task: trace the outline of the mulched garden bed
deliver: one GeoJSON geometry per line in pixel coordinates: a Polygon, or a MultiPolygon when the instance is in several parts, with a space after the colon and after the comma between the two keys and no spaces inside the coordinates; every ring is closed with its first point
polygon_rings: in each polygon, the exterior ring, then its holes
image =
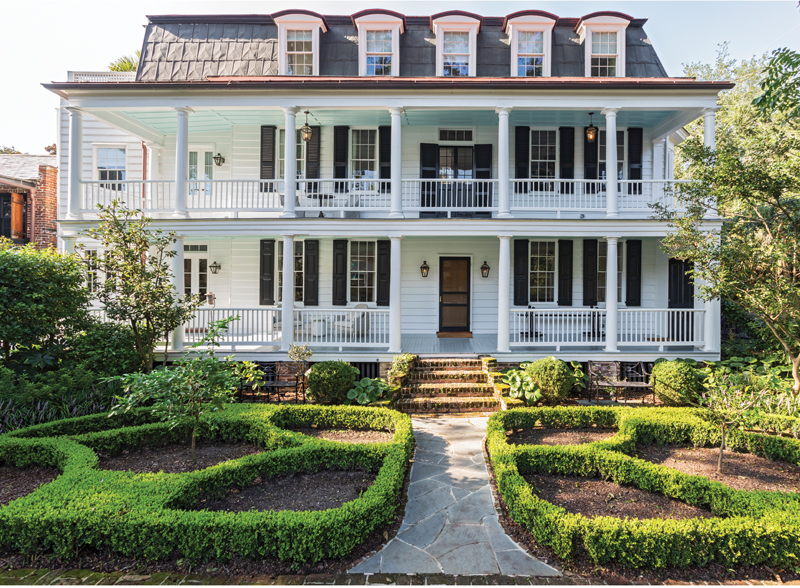
{"type": "Polygon", "coordinates": [[[533,427],[535,428],[518,430],[507,436],[508,443],[516,445],[546,445],[550,446],[557,445],[576,445],[605,440],[617,434],[617,429],[585,428],[577,428],[573,429],[563,428],[559,429],[553,428],[533,427]]]}
{"type": "Polygon", "coordinates": [[[335,441],[351,443],[390,443],[393,439],[394,433],[382,431],[368,430],[337,430],[313,428],[309,427],[307,428],[297,428],[292,430],[312,437],[335,441]]]}
{"type": "Polygon", "coordinates": [[[657,446],[640,446],[636,449],[639,458],[675,469],[687,474],[704,476],[738,490],[800,491],[800,466],[756,456],[748,453],[741,453],[725,450],[723,461],[723,471],[721,475],[716,473],[719,448],[697,448],[685,445],[657,446]]]}
{"type": "Polygon", "coordinates": [[[661,495],[599,479],[545,474],[533,474],[524,476],[538,497],[564,508],[571,513],[588,517],[609,516],[618,518],[655,519],[717,518],[711,512],[661,495]]]}
{"type": "Polygon", "coordinates": [[[60,475],[60,471],[54,468],[37,467],[23,468],[0,466],[0,506],[3,506],[16,499],[28,495],[44,484],[51,482],[60,475]]]}
{"type": "Polygon", "coordinates": [[[273,510],[306,511],[313,511],[339,508],[345,503],[358,498],[374,481],[376,476],[366,472],[326,470],[311,474],[296,474],[263,480],[257,476],[255,484],[244,489],[232,488],[223,498],[209,498],[201,500],[196,506],[196,510],[239,512],[252,510],[263,511],[273,510]]]}
{"type": "Polygon", "coordinates": [[[262,448],[246,443],[231,443],[211,441],[198,441],[196,446],[197,464],[192,463],[190,441],[158,447],[144,447],[140,449],[124,450],[119,454],[110,456],[98,452],[100,469],[119,471],[131,471],[137,473],[156,473],[162,471],[166,473],[185,473],[200,470],[227,461],[263,452],[262,448]]]}

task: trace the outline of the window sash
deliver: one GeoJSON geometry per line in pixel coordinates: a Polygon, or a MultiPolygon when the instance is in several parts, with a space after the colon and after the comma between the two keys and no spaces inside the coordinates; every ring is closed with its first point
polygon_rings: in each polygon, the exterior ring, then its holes
{"type": "MultiPolygon", "coordinates": [[[[600,241],[598,244],[598,257],[597,302],[606,303],[606,285],[607,263],[607,241],[600,241]]],[[[622,303],[623,272],[624,270],[623,261],[623,243],[618,241],[617,254],[617,302],[622,303]]]]}
{"type": "MultiPolygon", "coordinates": [[[[378,158],[377,131],[374,129],[351,129],[351,154],[350,167],[353,178],[358,179],[370,180],[378,178],[378,158]]],[[[356,189],[370,189],[371,182],[363,185],[356,185],[356,189]]]]}
{"type": "MultiPolygon", "coordinates": [[[[304,241],[294,241],[294,258],[293,262],[294,284],[294,302],[303,302],[304,298],[304,241]]],[[[276,298],[277,302],[282,302],[283,274],[283,241],[278,241],[277,268],[276,267],[277,279],[277,294],[276,298]]]]}
{"type": "MultiPolygon", "coordinates": [[[[96,167],[99,181],[124,181],[126,178],[126,149],[123,147],[98,147],[96,153],[96,167]]],[[[124,190],[124,184],[110,184],[103,185],[104,188],[114,190],[124,190]]]]}
{"type": "Polygon", "coordinates": [[[443,75],[450,77],[464,77],[469,76],[469,69],[471,53],[470,50],[470,33],[459,31],[445,31],[443,34],[442,61],[443,65],[443,75]]]}
{"type": "MultiPolygon", "coordinates": [[[[600,129],[598,139],[599,143],[598,147],[598,175],[599,179],[603,180],[607,179],[606,140],[606,131],[600,129]]],[[[617,130],[617,180],[623,180],[625,171],[625,132],[621,130],[617,130]]]]}
{"type": "Polygon", "coordinates": [[[350,303],[375,302],[377,282],[376,253],[377,246],[375,241],[350,241],[349,266],[350,277],[349,290],[350,303]]]}
{"type": "Polygon", "coordinates": [[[98,260],[97,250],[86,250],[85,265],[86,263],[86,283],[87,287],[91,293],[96,293],[99,287],[98,274],[99,265],[98,260]]]}
{"type": "Polygon", "coordinates": [[[592,33],[591,46],[591,77],[616,77],[616,72],[618,52],[617,41],[618,32],[605,32],[601,31],[592,33]]]}
{"type": "Polygon", "coordinates": [[[529,241],[529,303],[556,303],[556,241],[529,241]]]}
{"type": "MultiPolygon", "coordinates": [[[[530,179],[555,179],[557,175],[558,152],[557,133],[555,130],[543,130],[531,129],[531,146],[530,179]]],[[[534,189],[544,189],[544,185],[534,189]]]]}
{"type": "Polygon", "coordinates": [[[287,75],[314,75],[313,68],[313,30],[306,30],[299,29],[295,30],[287,30],[287,46],[286,50],[287,70],[287,75]]]}
{"type": "Polygon", "coordinates": [[[208,259],[192,256],[184,258],[184,292],[187,297],[193,294],[207,295],[208,291],[208,259]]]}
{"type": "MultiPolygon", "coordinates": [[[[301,132],[298,128],[295,133],[296,137],[296,179],[305,179],[306,146],[306,142],[302,140],[301,132]]],[[[285,129],[280,129],[279,136],[278,164],[279,170],[279,179],[285,179],[285,129]]]]}

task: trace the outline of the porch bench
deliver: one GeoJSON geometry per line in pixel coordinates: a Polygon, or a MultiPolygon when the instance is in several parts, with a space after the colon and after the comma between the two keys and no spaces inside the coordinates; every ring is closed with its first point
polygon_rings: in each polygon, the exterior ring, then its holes
{"type": "Polygon", "coordinates": [[[634,389],[653,392],[653,403],[655,403],[655,395],[653,385],[652,375],[646,371],[644,362],[638,362],[632,365],[628,365],[623,369],[620,361],[599,362],[589,360],[588,365],[589,382],[587,390],[590,402],[593,393],[599,405],[601,389],[610,388],[616,393],[610,397],[615,401],[620,397],[616,392],[621,389],[625,391],[624,401],[628,402],[628,390],[634,389]],[[630,377],[635,378],[641,378],[641,381],[626,379],[630,377]]]}

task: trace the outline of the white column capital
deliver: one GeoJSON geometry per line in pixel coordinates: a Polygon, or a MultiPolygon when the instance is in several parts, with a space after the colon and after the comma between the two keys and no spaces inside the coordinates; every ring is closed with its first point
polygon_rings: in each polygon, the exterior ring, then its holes
{"type": "Polygon", "coordinates": [[[291,107],[282,107],[282,109],[286,115],[295,115],[301,110],[300,107],[293,106],[291,107]]]}
{"type": "Polygon", "coordinates": [[[703,108],[701,112],[702,112],[703,116],[715,115],[714,114],[722,107],[718,106],[713,106],[715,107],[709,107],[703,108]]]}
{"type": "Polygon", "coordinates": [[[401,235],[395,235],[391,234],[388,236],[390,240],[400,240],[404,237],[401,235]]]}
{"type": "Polygon", "coordinates": [[[184,107],[173,107],[176,112],[180,115],[184,115],[188,116],[188,114],[195,113],[193,109],[187,106],[182,106],[184,107]]]}
{"type": "Polygon", "coordinates": [[[513,107],[506,106],[502,106],[500,107],[496,107],[495,111],[498,115],[503,116],[508,116],[513,107]]]}
{"type": "Polygon", "coordinates": [[[403,114],[406,110],[402,107],[388,107],[388,111],[389,111],[391,115],[399,116],[403,114]]]}
{"type": "Polygon", "coordinates": [[[514,235],[504,234],[500,234],[496,236],[501,240],[508,240],[512,238],[513,236],[514,235]]]}
{"type": "Polygon", "coordinates": [[[622,109],[618,107],[608,107],[602,109],[601,114],[602,114],[607,117],[616,117],[617,113],[622,109]]]}
{"type": "Polygon", "coordinates": [[[84,113],[83,109],[76,107],[72,106],[68,106],[64,108],[70,113],[70,115],[82,117],[84,113]]]}
{"type": "Polygon", "coordinates": [[[621,237],[618,235],[612,235],[608,236],[603,237],[608,241],[612,241],[617,242],[621,237]]]}

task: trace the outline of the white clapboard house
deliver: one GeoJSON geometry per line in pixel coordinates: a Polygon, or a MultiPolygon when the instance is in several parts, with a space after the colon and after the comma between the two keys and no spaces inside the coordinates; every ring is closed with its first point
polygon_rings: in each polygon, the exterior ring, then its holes
{"type": "MultiPolygon", "coordinates": [[[[719,358],[720,306],[698,298],[683,261],[668,258],[659,247],[668,226],[652,218],[651,203],[674,206],[673,155],[688,122],[704,116],[706,145],[713,146],[717,95],[731,84],[668,76],[643,28],[646,20],[614,12],[598,12],[574,19],[530,9],[501,17],[450,11],[430,16],[408,16],[381,9],[345,16],[288,9],[271,15],[149,16],[137,73],[70,72],[66,81],[44,85],[60,97],[60,239],[67,251],[97,219],[96,205],[120,200],[154,218],[153,227],[176,232],[175,287],[207,296],[208,303],[189,324],[172,334],[171,349],[178,350],[202,337],[209,320],[239,314],[227,337],[238,357],[281,359],[292,342],[310,344],[316,360],[385,361],[398,352],[458,356],[491,354],[508,361],[555,355],[568,360],[652,360],[659,357],[719,358]]],[[[92,269],[90,280],[102,279],[102,271],[92,269]]],[[[718,228],[720,220],[709,218],[708,229],[718,228]]]]}

